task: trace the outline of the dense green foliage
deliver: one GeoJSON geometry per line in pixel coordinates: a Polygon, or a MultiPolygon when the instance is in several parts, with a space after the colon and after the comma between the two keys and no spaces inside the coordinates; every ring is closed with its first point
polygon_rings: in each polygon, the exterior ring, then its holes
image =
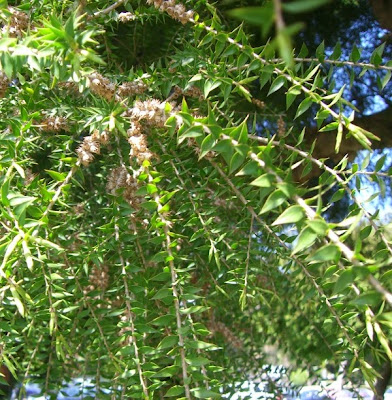
{"type": "MultiPolygon", "coordinates": [[[[328,59],[322,42],[311,56],[305,47],[291,55],[296,25],[277,25],[272,40],[263,46],[253,47],[250,31],[228,15],[249,19],[249,8],[222,15],[204,1],[188,1],[183,5],[168,1],[88,1],[24,0],[1,8],[3,27],[0,42],[0,110],[1,259],[0,274],[0,360],[20,381],[39,381],[49,397],[67,380],[88,375],[96,385],[98,398],[216,398],[235,390],[234,385],[249,378],[263,379],[270,359],[265,345],[273,345],[290,358],[290,366],[306,368],[312,374],[325,364],[337,369],[344,364],[346,382],[366,380],[372,387],[378,375],[375,366],[392,357],[390,346],[392,320],[390,266],[392,253],[390,229],[365,208],[361,177],[368,174],[383,192],[389,174],[383,170],[385,157],[378,160],[373,171],[366,170],[369,159],[357,166],[344,157],[332,168],[316,149],[317,130],[330,133],[329,146],[340,155],[347,136],[369,149],[375,135],[356,125],[352,106],[332,77],[335,69],[343,66],[350,71],[352,85],[371,74],[377,74],[380,90],[388,84],[392,68],[383,58],[384,45],[375,48],[369,60],[362,60],[357,46],[345,60],[338,44],[328,59]],[[346,193],[350,201],[343,218],[333,224],[323,217],[332,203],[339,203],[346,193]],[[314,187],[305,184],[308,176],[319,179],[314,187]],[[307,130],[310,117],[317,121],[317,129],[307,130]],[[324,195],[333,188],[333,198],[324,195]]],[[[280,16],[276,1],[256,9],[270,26],[280,16]]],[[[282,10],[291,15],[307,10],[310,1],[296,1],[282,10]]]]}

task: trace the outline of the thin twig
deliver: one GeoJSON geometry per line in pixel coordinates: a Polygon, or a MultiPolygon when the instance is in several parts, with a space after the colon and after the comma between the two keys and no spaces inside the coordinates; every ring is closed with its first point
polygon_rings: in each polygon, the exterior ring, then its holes
{"type": "MultiPolygon", "coordinates": [[[[317,58],[302,58],[296,57],[295,56],[294,61],[299,62],[308,62],[306,63],[316,62],[322,64],[324,63],[331,64],[338,66],[343,66],[358,67],[367,68],[375,70],[381,69],[384,70],[392,71],[392,67],[391,66],[381,65],[377,66],[373,64],[367,63],[335,60],[325,59],[321,61],[317,58]]],[[[273,59],[269,61],[272,62],[283,62],[283,60],[279,59],[273,59]]]]}
{"type": "Polygon", "coordinates": [[[248,243],[247,251],[246,264],[244,280],[244,288],[242,293],[243,299],[243,303],[241,304],[241,308],[243,308],[243,304],[245,305],[247,293],[248,279],[249,266],[250,258],[251,246],[253,230],[254,217],[252,214],[251,218],[250,229],[249,228],[248,243]]]}
{"type": "Polygon", "coordinates": [[[102,15],[104,15],[110,13],[110,12],[118,7],[123,4],[125,0],[119,0],[116,2],[104,9],[96,12],[91,16],[90,15],[90,19],[92,18],[96,18],[102,15]]]}

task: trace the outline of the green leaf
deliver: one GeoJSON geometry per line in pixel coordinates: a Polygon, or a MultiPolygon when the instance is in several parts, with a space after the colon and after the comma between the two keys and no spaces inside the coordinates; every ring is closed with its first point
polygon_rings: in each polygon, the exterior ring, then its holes
{"type": "Polygon", "coordinates": [[[217,398],[221,398],[222,397],[221,394],[202,388],[193,388],[195,389],[191,389],[193,396],[199,399],[217,398]]]}
{"type": "Polygon", "coordinates": [[[305,216],[305,215],[304,211],[302,207],[298,205],[293,205],[287,209],[274,221],[272,225],[276,225],[287,224],[296,223],[302,220],[305,216]]]}
{"type": "Polygon", "coordinates": [[[354,43],[354,45],[350,55],[350,61],[354,62],[354,63],[358,62],[361,56],[361,52],[360,51],[354,43]]]}
{"type": "Polygon", "coordinates": [[[239,169],[245,160],[245,156],[240,154],[236,152],[232,157],[230,161],[229,170],[230,174],[239,169]]]}
{"type": "Polygon", "coordinates": [[[270,70],[266,68],[264,68],[261,74],[259,82],[260,88],[261,89],[264,87],[267,82],[269,82],[272,77],[273,69],[273,68],[270,70]]]}
{"type": "Polygon", "coordinates": [[[372,231],[373,227],[370,225],[365,227],[360,231],[360,240],[362,241],[368,238],[368,237],[372,231]]]}
{"type": "Polygon", "coordinates": [[[391,78],[392,74],[392,73],[389,69],[389,71],[386,71],[382,79],[381,80],[381,89],[382,91],[389,82],[391,78]]]}
{"type": "Polygon", "coordinates": [[[341,98],[343,94],[346,87],[345,83],[339,90],[337,93],[334,93],[330,95],[324,97],[324,100],[328,99],[332,99],[333,100],[329,103],[329,107],[331,107],[338,102],[341,98]]]}
{"type": "Polygon", "coordinates": [[[37,237],[31,236],[30,239],[40,245],[41,245],[45,247],[54,249],[60,252],[61,252],[65,250],[60,246],[48,240],[37,237]]]}
{"type": "Polygon", "coordinates": [[[2,185],[1,188],[1,196],[2,204],[5,206],[9,206],[10,204],[10,202],[8,198],[10,185],[10,181],[9,180],[5,180],[2,185]]]}
{"type": "Polygon", "coordinates": [[[5,253],[3,259],[0,269],[3,270],[9,258],[14,252],[14,251],[21,240],[22,238],[23,237],[19,234],[15,236],[9,244],[7,244],[5,253]]]}
{"type": "Polygon", "coordinates": [[[178,373],[179,369],[179,367],[174,365],[172,366],[168,366],[153,374],[152,377],[157,378],[169,378],[178,373]]]}
{"type": "Polygon", "coordinates": [[[378,172],[382,169],[385,163],[386,157],[386,155],[384,155],[378,159],[375,166],[375,171],[378,172]]]}
{"type": "Polygon", "coordinates": [[[148,201],[141,203],[141,206],[145,209],[149,211],[155,211],[158,207],[157,203],[155,201],[151,200],[152,201],[148,201]]]}
{"type": "Polygon", "coordinates": [[[202,126],[197,126],[193,125],[180,135],[178,140],[180,145],[186,138],[193,138],[203,136],[204,131],[202,126]]]}
{"type": "Polygon", "coordinates": [[[351,301],[351,304],[353,304],[357,306],[375,306],[379,305],[382,300],[381,294],[377,292],[370,292],[368,293],[364,293],[359,296],[355,299],[351,301]]]}
{"type": "Polygon", "coordinates": [[[383,53],[385,46],[385,42],[384,42],[374,50],[370,58],[370,62],[374,64],[375,66],[379,66],[382,62],[382,60],[383,53]]]}
{"type": "Polygon", "coordinates": [[[23,303],[20,298],[18,293],[15,287],[11,286],[10,289],[11,292],[16,306],[21,316],[24,317],[25,315],[25,308],[23,303]]]}
{"type": "Polygon", "coordinates": [[[292,86],[288,91],[286,95],[286,109],[289,109],[292,104],[296,98],[297,96],[301,94],[301,91],[299,87],[297,86],[292,86]]]}
{"type": "Polygon", "coordinates": [[[172,289],[166,288],[162,288],[164,289],[160,289],[152,298],[154,300],[158,300],[169,297],[172,297],[173,295],[172,289]]]}
{"type": "Polygon", "coordinates": [[[259,165],[256,161],[252,160],[251,159],[238,173],[237,171],[236,176],[242,176],[249,175],[254,176],[258,174],[260,170],[260,166],[259,165]]]}
{"type": "Polygon", "coordinates": [[[331,54],[330,59],[334,60],[338,60],[342,54],[341,45],[339,41],[335,46],[332,55],[331,54]]]}
{"type": "Polygon", "coordinates": [[[273,93],[280,89],[285,83],[286,82],[286,78],[283,76],[278,76],[273,82],[271,85],[271,86],[267,95],[268,96],[273,93]]]}
{"type": "Polygon", "coordinates": [[[277,190],[270,194],[260,212],[260,214],[262,214],[272,210],[285,202],[287,198],[285,194],[284,194],[282,190],[277,190]]]}
{"type": "Polygon", "coordinates": [[[251,94],[248,89],[247,89],[242,85],[238,84],[235,89],[236,92],[238,92],[244,96],[247,100],[247,101],[251,102],[251,94]]]}
{"type": "Polygon", "coordinates": [[[329,228],[327,223],[322,219],[313,219],[315,220],[310,220],[306,222],[309,227],[316,233],[320,236],[325,236],[329,228]]]}
{"type": "Polygon", "coordinates": [[[33,269],[34,263],[28,244],[25,239],[24,241],[23,239],[22,244],[23,252],[27,266],[30,271],[33,269]]]}
{"type": "Polygon", "coordinates": [[[297,1],[286,2],[282,3],[282,9],[286,12],[293,14],[297,14],[304,13],[315,10],[316,9],[330,2],[330,0],[295,0],[297,1]]]}
{"type": "Polygon", "coordinates": [[[319,130],[320,132],[333,131],[337,129],[339,125],[339,123],[338,121],[334,121],[334,122],[328,124],[319,130]]]}
{"type": "Polygon", "coordinates": [[[184,387],[182,386],[177,386],[179,385],[175,386],[174,386],[169,389],[164,396],[165,397],[180,397],[184,392],[184,387]]]}
{"type": "MultiPolygon", "coordinates": [[[[180,313],[183,314],[188,314],[206,312],[204,311],[208,310],[208,307],[202,306],[191,306],[189,307],[180,309],[180,313]]],[[[213,249],[212,246],[211,249],[213,249]]],[[[210,259],[209,261],[211,261],[210,259]]]]}
{"type": "Polygon", "coordinates": [[[334,287],[334,293],[339,293],[343,292],[346,288],[354,282],[354,275],[352,269],[353,268],[349,268],[343,271],[342,271],[334,287]]]}
{"type": "Polygon", "coordinates": [[[248,133],[247,120],[246,120],[241,123],[241,124],[234,128],[230,130],[230,131],[229,135],[239,143],[246,144],[248,141],[248,133]]]}
{"type": "Polygon", "coordinates": [[[157,349],[161,350],[163,349],[172,348],[178,345],[179,338],[177,338],[179,337],[174,335],[172,336],[168,336],[166,337],[158,344],[157,349]]]}
{"type": "Polygon", "coordinates": [[[275,180],[274,176],[270,174],[265,174],[261,176],[260,176],[250,183],[251,185],[259,187],[272,187],[275,180]]]}
{"type": "Polygon", "coordinates": [[[340,257],[340,250],[337,246],[332,244],[329,244],[324,246],[319,249],[312,255],[308,258],[309,260],[314,261],[323,261],[321,262],[330,261],[337,261],[340,257]]]}
{"type": "Polygon", "coordinates": [[[156,318],[149,323],[156,326],[169,326],[171,322],[172,322],[175,320],[175,316],[171,314],[166,314],[168,315],[163,315],[156,318]]]}
{"type": "Polygon", "coordinates": [[[226,153],[231,155],[233,152],[233,147],[232,140],[230,139],[222,139],[224,140],[220,140],[212,149],[214,151],[220,153],[226,153]]]}
{"type": "Polygon", "coordinates": [[[64,181],[67,175],[68,174],[58,172],[56,171],[49,170],[45,170],[51,177],[57,181],[62,182],[64,181]]]}
{"type": "Polygon", "coordinates": [[[202,349],[200,350],[213,348],[215,347],[213,344],[198,340],[190,340],[186,343],[186,347],[193,349],[202,349]]]}
{"type": "Polygon", "coordinates": [[[204,88],[204,97],[207,98],[210,92],[214,90],[214,89],[218,87],[223,83],[219,80],[215,80],[215,81],[209,79],[205,81],[204,88]]]}
{"type": "Polygon", "coordinates": [[[2,355],[2,360],[15,379],[16,380],[18,379],[15,368],[11,361],[10,360],[6,355],[4,351],[2,355]]]}
{"type": "Polygon", "coordinates": [[[374,331],[372,321],[372,316],[370,312],[370,309],[368,308],[365,313],[366,321],[366,329],[369,337],[372,342],[374,339],[374,331]]]}
{"type": "Polygon", "coordinates": [[[28,196],[24,196],[20,194],[15,195],[9,196],[10,200],[10,205],[13,207],[24,205],[28,206],[28,205],[33,203],[37,198],[36,197],[28,196]]]}
{"type": "Polygon", "coordinates": [[[312,246],[317,238],[317,234],[311,228],[307,227],[305,227],[300,233],[297,239],[297,242],[293,250],[292,254],[295,254],[299,252],[312,246]]]}
{"type": "Polygon", "coordinates": [[[379,341],[382,347],[387,355],[389,359],[389,361],[392,361],[392,352],[390,347],[390,343],[388,339],[385,335],[380,326],[378,323],[375,323],[374,326],[374,330],[375,330],[379,341]]]}
{"type": "Polygon", "coordinates": [[[22,178],[24,179],[25,177],[25,173],[22,167],[18,164],[14,162],[13,161],[12,165],[17,171],[22,178]]]}
{"type": "Polygon", "coordinates": [[[320,62],[323,62],[325,58],[325,45],[323,40],[317,48],[316,51],[316,56],[320,62]]]}
{"type": "Polygon", "coordinates": [[[194,367],[199,367],[207,364],[210,363],[210,360],[204,357],[186,357],[186,363],[194,367]]]}
{"type": "Polygon", "coordinates": [[[228,11],[229,15],[235,18],[243,20],[251,24],[261,26],[264,38],[268,33],[271,28],[274,21],[274,11],[272,2],[268,2],[265,6],[259,7],[247,7],[239,8],[228,11]]]}
{"type": "Polygon", "coordinates": [[[312,100],[311,98],[307,98],[303,100],[298,107],[295,117],[295,119],[297,118],[309,109],[312,104],[312,100]]]}
{"type": "Polygon", "coordinates": [[[202,159],[214,146],[216,142],[212,134],[208,134],[203,140],[201,144],[201,152],[199,158],[200,159],[202,159]]]}
{"type": "Polygon", "coordinates": [[[18,334],[18,333],[11,324],[8,323],[4,321],[0,321],[0,329],[5,332],[9,332],[14,334],[18,334]]]}
{"type": "Polygon", "coordinates": [[[340,201],[343,197],[345,193],[345,191],[342,187],[341,189],[339,189],[332,195],[330,199],[330,203],[334,203],[340,201]]]}

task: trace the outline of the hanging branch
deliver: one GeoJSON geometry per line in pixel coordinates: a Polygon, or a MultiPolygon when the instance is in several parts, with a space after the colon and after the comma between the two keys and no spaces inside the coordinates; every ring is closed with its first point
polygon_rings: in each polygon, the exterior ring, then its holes
{"type": "MultiPolygon", "coordinates": [[[[157,205],[157,211],[163,224],[163,231],[165,238],[165,247],[169,257],[169,264],[171,276],[171,284],[176,317],[177,331],[179,339],[179,344],[182,369],[183,384],[185,391],[185,395],[188,400],[191,400],[191,396],[189,384],[187,365],[185,357],[185,341],[182,333],[182,325],[179,294],[177,287],[178,278],[174,262],[174,258],[171,245],[171,241],[169,227],[171,226],[171,222],[165,217],[164,212],[161,211],[163,207],[161,203],[159,195],[157,191],[153,196],[154,200],[157,205]]],[[[153,178],[150,174],[149,178],[152,182],[153,178]]]]}
{"type": "Polygon", "coordinates": [[[118,225],[115,221],[115,238],[117,242],[120,246],[118,248],[118,253],[122,269],[121,273],[124,286],[125,290],[125,299],[127,319],[128,319],[130,324],[131,332],[132,343],[134,348],[136,365],[138,372],[144,395],[148,400],[149,394],[147,386],[145,379],[143,375],[139,353],[139,349],[137,345],[137,341],[133,315],[132,314],[130,300],[131,296],[128,285],[127,274],[125,267],[125,263],[124,259],[122,255],[122,244],[120,240],[119,229],[118,225]]]}

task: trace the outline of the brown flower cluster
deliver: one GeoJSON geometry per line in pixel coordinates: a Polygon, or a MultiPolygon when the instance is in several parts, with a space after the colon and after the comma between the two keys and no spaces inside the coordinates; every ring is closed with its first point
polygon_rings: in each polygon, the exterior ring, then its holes
{"type": "MultiPolygon", "coordinates": [[[[220,207],[228,209],[233,209],[234,207],[234,206],[233,202],[229,199],[224,199],[219,197],[215,197],[216,195],[215,193],[215,196],[212,196],[214,205],[215,205],[218,207],[220,207]]],[[[215,192],[211,191],[211,194],[214,195],[214,193],[215,192]]]]}
{"type": "Polygon", "coordinates": [[[90,88],[91,92],[99,96],[104,98],[109,101],[112,100],[115,94],[116,88],[115,84],[111,82],[108,78],[102,76],[101,74],[95,72],[88,76],[90,83],[90,88]]]}
{"type": "Polygon", "coordinates": [[[201,101],[204,100],[204,95],[201,90],[201,89],[195,86],[193,86],[189,88],[184,92],[184,95],[190,97],[197,98],[201,101]]]}
{"type": "Polygon", "coordinates": [[[170,96],[169,100],[174,100],[181,96],[182,95],[189,97],[197,98],[201,101],[204,100],[204,96],[202,92],[198,87],[194,86],[191,87],[186,90],[185,91],[178,86],[175,86],[173,92],[170,96]]]}
{"type": "Polygon", "coordinates": [[[11,14],[8,26],[3,26],[2,31],[3,35],[7,33],[11,37],[16,37],[20,38],[22,36],[23,32],[27,30],[29,23],[29,18],[27,14],[12,7],[8,7],[8,10],[11,14]]]}
{"type": "Polygon", "coordinates": [[[172,18],[177,20],[184,24],[188,22],[193,18],[194,14],[193,10],[187,11],[184,5],[180,3],[176,4],[175,0],[147,0],[148,4],[153,6],[161,11],[165,12],[171,16],[172,18]]]}
{"type": "MultiPolygon", "coordinates": [[[[135,158],[138,164],[141,166],[144,160],[149,160],[154,157],[154,154],[148,149],[147,138],[143,131],[147,125],[147,127],[164,127],[166,121],[169,115],[165,112],[166,103],[155,99],[149,99],[145,101],[137,100],[132,108],[129,108],[124,114],[125,117],[129,117],[131,120],[131,125],[127,132],[128,136],[128,141],[131,147],[130,154],[130,161],[135,158]]],[[[175,107],[175,104],[170,104],[174,107],[175,107]]]]}
{"type": "Polygon", "coordinates": [[[137,162],[141,166],[144,160],[150,160],[154,156],[152,152],[148,149],[147,139],[146,135],[142,133],[142,127],[140,122],[136,121],[131,123],[131,127],[127,130],[128,138],[128,142],[131,146],[130,155],[130,161],[135,157],[137,162]]]}
{"type": "Polygon", "coordinates": [[[265,102],[262,101],[258,99],[254,98],[251,99],[253,100],[251,100],[253,104],[254,104],[261,109],[265,108],[266,105],[265,102]]]}
{"type": "Polygon", "coordinates": [[[136,16],[133,13],[129,12],[120,12],[118,16],[118,20],[123,23],[129,22],[135,20],[136,16]]]}
{"type": "Polygon", "coordinates": [[[139,80],[134,80],[136,81],[125,82],[120,85],[117,92],[118,96],[123,97],[131,96],[136,94],[140,94],[144,93],[147,89],[147,86],[143,81],[139,80]]]}
{"type": "Polygon", "coordinates": [[[182,95],[183,95],[184,92],[183,91],[180,87],[176,85],[173,90],[171,94],[168,99],[169,100],[175,100],[182,95]]]}
{"type": "Polygon", "coordinates": [[[83,289],[83,294],[86,295],[95,290],[99,291],[102,293],[93,296],[92,299],[97,300],[102,300],[99,302],[94,304],[97,308],[102,309],[104,308],[109,309],[118,308],[122,306],[123,300],[120,296],[116,296],[113,298],[107,298],[105,291],[109,286],[110,280],[109,269],[108,265],[104,265],[98,266],[94,265],[90,273],[88,278],[89,282],[88,286],[83,289]],[[103,297],[105,294],[105,298],[103,297]]]}
{"type": "Polygon", "coordinates": [[[103,265],[99,267],[98,266],[94,266],[91,271],[89,277],[89,286],[88,286],[86,291],[89,292],[98,289],[102,291],[105,291],[109,285],[109,269],[107,265],[103,265]]]}
{"type": "Polygon", "coordinates": [[[286,124],[282,116],[280,116],[277,122],[277,135],[280,137],[284,136],[284,135],[286,131],[286,124]]]}
{"type": "Polygon", "coordinates": [[[9,86],[10,81],[9,80],[5,73],[2,71],[0,71],[0,98],[3,98],[9,86]]]}
{"type": "Polygon", "coordinates": [[[58,87],[65,90],[71,94],[75,95],[79,94],[79,90],[78,86],[75,82],[69,81],[65,82],[60,82],[58,83],[58,87]]]}
{"type": "Polygon", "coordinates": [[[55,133],[63,131],[69,131],[69,125],[67,120],[65,117],[55,116],[50,116],[41,121],[39,129],[43,132],[55,132],[55,133]]]}
{"type": "Polygon", "coordinates": [[[163,103],[156,99],[148,99],[150,100],[143,101],[137,100],[134,104],[133,108],[129,109],[128,113],[132,120],[137,121],[144,120],[149,126],[163,127],[166,121],[167,117],[165,111],[165,107],[166,103],[163,103]]]}
{"type": "Polygon", "coordinates": [[[91,92],[110,101],[114,98],[117,101],[121,101],[125,97],[131,96],[137,94],[141,94],[145,92],[148,88],[146,84],[142,80],[138,79],[129,82],[125,82],[118,86],[107,78],[96,72],[88,76],[90,83],[90,88],[91,92]]]}
{"type": "Polygon", "coordinates": [[[83,141],[76,151],[78,155],[79,160],[83,166],[88,166],[92,162],[94,158],[94,154],[100,154],[101,145],[106,145],[109,141],[109,131],[104,131],[100,133],[97,129],[90,136],[86,136],[83,141]]]}
{"type": "Polygon", "coordinates": [[[79,216],[83,214],[84,212],[84,204],[82,203],[77,203],[77,204],[73,206],[73,211],[76,216],[79,216]]]}
{"type": "Polygon", "coordinates": [[[129,174],[125,166],[121,166],[112,170],[109,174],[106,187],[109,193],[117,196],[120,189],[123,189],[122,195],[127,202],[135,209],[140,209],[140,203],[143,201],[141,197],[136,195],[136,191],[138,190],[139,186],[138,181],[133,176],[129,174]]]}

